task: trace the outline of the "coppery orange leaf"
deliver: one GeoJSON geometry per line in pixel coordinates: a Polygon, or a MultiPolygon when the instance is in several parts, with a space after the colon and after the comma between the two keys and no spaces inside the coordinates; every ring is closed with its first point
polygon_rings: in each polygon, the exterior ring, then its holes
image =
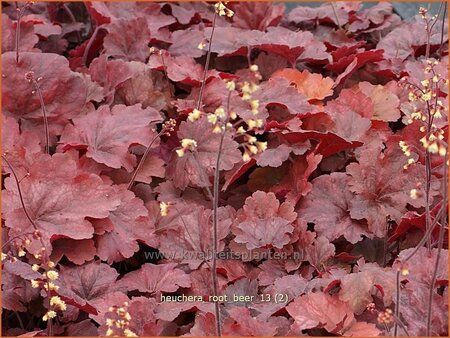
{"type": "Polygon", "coordinates": [[[311,73],[307,70],[300,71],[293,69],[285,68],[287,69],[280,70],[274,73],[272,77],[282,77],[287,79],[296,86],[297,90],[301,93],[307,96],[309,100],[322,100],[326,97],[333,95],[333,88],[334,82],[331,78],[327,77],[323,77],[321,74],[311,73]]]}

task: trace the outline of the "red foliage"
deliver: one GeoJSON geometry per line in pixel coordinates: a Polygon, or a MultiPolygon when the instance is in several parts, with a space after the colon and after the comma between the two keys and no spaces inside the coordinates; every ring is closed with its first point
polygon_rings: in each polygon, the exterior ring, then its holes
{"type": "Polygon", "coordinates": [[[294,228],[291,224],[296,219],[296,214],[293,210],[293,206],[287,202],[280,204],[276,197],[273,193],[265,193],[260,191],[254,193],[251,197],[247,198],[242,210],[242,212],[238,213],[233,232],[236,236],[233,240],[237,243],[245,243],[248,250],[259,248],[270,247],[280,248],[289,243],[292,232],[294,228]]]}
{"type": "Polygon", "coordinates": [[[80,149],[86,149],[86,157],[90,158],[111,168],[119,168],[123,167],[129,171],[133,170],[134,156],[128,153],[129,146],[137,144],[148,145],[156,133],[147,127],[151,123],[161,122],[161,117],[159,112],[152,108],[142,109],[138,104],[133,106],[116,105],[110,110],[109,106],[103,105],[98,109],[87,114],[73,119],[73,125],[69,124],[62,133],[60,142],[63,146],[63,151],[73,148],[80,149]]]}
{"type": "Polygon", "coordinates": [[[287,310],[294,319],[295,320],[294,324],[298,330],[308,329],[318,327],[323,327],[329,332],[339,334],[345,328],[354,320],[354,316],[353,312],[349,306],[335,297],[321,293],[312,293],[298,297],[294,302],[293,302],[287,306],[287,310]]]}
{"type": "MultiPolygon", "coordinates": [[[[190,184],[197,186],[203,187],[211,185],[209,177],[216,166],[216,155],[218,147],[220,143],[220,134],[204,133],[210,125],[205,116],[199,120],[195,122],[185,121],[181,123],[177,134],[179,139],[191,139],[196,140],[197,146],[194,152],[188,151],[183,157],[179,157],[176,152],[172,152],[172,157],[167,167],[167,177],[173,179],[175,187],[183,189],[190,184]]],[[[227,133],[224,139],[222,159],[220,166],[220,170],[230,170],[241,158],[237,143],[232,140],[232,136],[227,133]]]]}
{"type": "Polygon", "coordinates": [[[428,142],[446,146],[448,135],[448,39],[439,19],[426,30],[423,17],[403,21],[386,1],[366,8],[358,2],[329,2],[317,7],[298,6],[288,13],[284,5],[271,2],[228,2],[224,16],[214,12],[214,4],[195,2],[93,2],[2,3],[2,134],[3,156],[2,177],[2,336],[115,336],[216,336],[218,324],[224,336],[368,336],[393,335],[398,323],[397,335],[448,335],[448,229],[444,188],[446,157],[437,145],[427,153],[424,146],[428,142]],[[429,201],[426,197],[426,164],[430,170],[429,201]],[[431,107],[439,107],[433,118],[421,117],[431,107]],[[45,145],[47,125],[50,141],[48,154],[45,145]],[[426,128],[439,130],[431,138],[426,128]],[[18,55],[15,47],[19,27],[18,55]],[[392,315],[399,306],[398,319],[392,315]]]}

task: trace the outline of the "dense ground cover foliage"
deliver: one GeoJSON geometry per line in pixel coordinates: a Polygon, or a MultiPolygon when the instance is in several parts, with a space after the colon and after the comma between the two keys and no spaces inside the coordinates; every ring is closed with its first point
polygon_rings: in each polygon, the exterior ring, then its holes
{"type": "Polygon", "coordinates": [[[194,335],[327,335],[364,336],[393,335],[448,335],[448,224],[447,220],[448,58],[446,4],[435,14],[422,9],[412,21],[402,21],[385,1],[365,10],[356,2],[325,3],[319,8],[298,7],[287,14],[282,3],[103,3],[99,2],[3,3],[2,21],[2,324],[2,335],[100,335],[115,336],[194,335]]]}

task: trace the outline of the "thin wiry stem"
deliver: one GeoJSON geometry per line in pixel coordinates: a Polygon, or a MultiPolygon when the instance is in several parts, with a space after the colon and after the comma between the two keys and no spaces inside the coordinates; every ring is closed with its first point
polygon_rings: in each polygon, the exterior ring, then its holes
{"type": "Polygon", "coordinates": [[[333,2],[330,2],[330,4],[332,8],[334,16],[335,16],[336,22],[339,28],[339,30],[343,31],[343,29],[340,23],[336,10],[335,6],[333,2]]]}
{"type": "MultiPolygon", "coordinates": [[[[77,23],[76,19],[72,11],[69,7],[67,3],[63,3],[62,6],[62,7],[66,13],[69,17],[72,23],[77,23]]],[[[79,31],[77,29],[76,34],[76,35],[78,43],[79,45],[81,42],[81,36],[79,31]]]]}
{"type": "MultiPolygon", "coordinates": [[[[20,186],[20,182],[16,173],[13,167],[5,155],[1,155],[2,158],[6,163],[10,169],[15,181],[18,193],[21,206],[26,216],[26,217],[34,229],[39,235],[38,237],[42,246],[42,249],[46,247],[41,235],[40,236],[40,231],[37,226],[33,219],[31,217],[25,205],[21,187],[20,186]]],[[[45,255],[46,257],[45,262],[49,261],[49,258],[47,254],[47,251],[45,249],[45,255]]],[[[24,235],[26,234],[21,234],[24,235]]]]}
{"type": "Polygon", "coordinates": [[[164,51],[160,51],[161,60],[163,67],[164,76],[166,80],[168,86],[169,92],[171,97],[173,97],[174,94],[173,94],[171,85],[167,70],[167,68],[164,57],[163,52],[164,51]]]}
{"type": "MultiPolygon", "coordinates": [[[[431,44],[430,42],[433,29],[440,15],[442,8],[443,4],[441,1],[438,12],[436,16],[436,19],[433,20],[429,22],[427,22],[427,36],[426,51],[425,55],[426,59],[428,59],[430,55],[431,44]],[[431,26],[430,24],[432,22],[431,26]]],[[[444,17],[445,19],[445,15],[444,13],[444,17]]]]}
{"type": "Polygon", "coordinates": [[[89,50],[91,49],[92,45],[93,44],[100,29],[100,27],[96,25],[95,29],[88,42],[83,53],[82,60],[82,65],[87,66],[87,61],[89,50]]]}
{"type": "Polygon", "coordinates": [[[444,5],[444,11],[442,20],[441,31],[441,38],[440,42],[439,53],[440,59],[442,59],[444,48],[443,49],[444,41],[444,35],[445,23],[447,11],[447,2],[445,2],[444,5]]]}
{"type": "MultiPolygon", "coordinates": [[[[432,314],[433,296],[435,291],[435,286],[439,265],[441,253],[443,245],[444,235],[445,231],[442,225],[439,230],[438,246],[435,264],[433,271],[432,279],[430,285],[428,301],[427,307],[426,328],[426,335],[429,336],[431,335],[432,314]]],[[[427,43],[426,58],[430,57],[429,56],[430,48],[430,39],[432,32],[434,26],[439,18],[443,5],[443,3],[441,2],[438,13],[428,33],[427,39],[427,43]]],[[[446,11],[447,7],[445,3],[443,16],[442,20],[441,39],[441,46],[442,48],[443,40],[444,30],[446,11]]],[[[448,153],[448,148],[444,157],[443,166],[444,164],[444,173],[443,177],[446,178],[448,173],[447,167],[448,153]]],[[[443,192],[444,200],[447,200],[447,182],[444,178],[443,188],[443,192]]],[[[447,213],[443,212],[441,218],[441,222],[443,226],[445,223],[447,213]]],[[[429,166],[430,175],[431,177],[431,162],[429,166]]],[[[429,209],[428,200],[427,202],[428,209],[429,209]]],[[[430,114],[431,115],[430,109],[428,109],[430,114]]],[[[437,96],[436,101],[437,103],[437,96]]],[[[445,206],[446,204],[442,205],[445,206]]],[[[431,251],[431,245],[430,248],[431,251]]]]}
{"type": "MultiPolygon", "coordinates": [[[[441,226],[439,231],[439,235],[438,244],[436,259],[431,282],[430,286],[428,302],[427,313],[427,324],[426,335],[429,336],[431,335],[432,313],[433,296],[435,291],[435,285],[437,277],[441,253],[443,245],[444,235],[445,231],[443,226],[441,226]]],[[[447,166],[447,161],[448,157],[447,154],[444,158],[444,177],[447,177],[448,173],[447,166]]],[[[447,182],[448,181],[444,180],[443,190],[445,196],[447,193],[447,182]]],[[[441,217],[441,223],[444,224],[446,219],[446,213],[444,212],[441,217]]]]}
{"type": "Polygon", "coordinates": [[[162,135],[168,131],[163,128],[151,141],[150,143],[147,147],[138,165],[131,178],[127,188],[129,190],[131,189],[136,179],[137,175],[141,169],[147,157],[154,142],[162,135]]]}
{"type": "MultiPolygon", "coordinates": [[[[219,188],[220,170],[220,163],[223,147],[224,138],[227,131],[227,128],[226,128],[230,114],[230,110],[231,90],[228,94],[226,111],[227,109],[227,119],[224,124],[224,127],[222,131],[220,140],[219,147],[217,154],[216,163],[214,174],[213,198],[213,257],[212,266],[213,288],[214,296],[218,297],[217,265],[218,233],[218,218],[219,196],[220,192],[219,188]]],[[[219,303],[215,301],[216,323],[216,330],[219,337],[221,336],[220,313],[219,303]]]]}
{"type": "MultiPolygon", "coordinates": [[[[205,183],[210,181],[207,174],[205,170],[200,166],[200,162],[199,161],[195,155],[196,154],[194,151],[193,155],[194,163],[196,164],[198,171],[205,183]]],[[[213,195],[213,194],[209,186],[207,185],[203,188],[205,188],[208,195],[208,197],[212,202],[214,198],[213,195]]]]}
{"type": "MultiPolygon", "coordinates": [[[[48,336],[51,337],[53,336],[53,320],[52,318],[48,318],[48,322],[47,331],[48,336]]],[[[49,292],[48,301],[48,308],[50,311],[51,307],[51,302],[50,291],[47,292],[49,292]]],[[[50,289],[50,283],[47,279],[47,287],[49,291],[50,289]]]]}
{"type": "Polygon", "coordinates": [[[21,31],[20,28],[21,20],[24,14],[26,9],[31,5],[31,2],[27,2],[23,7],[19,9],[20,8],[15,9],[18,11],[18,17],[16,29],[15,43],[16,55],[16,63],[19,63],[19,55],[20,35],[21,31]]]}
{"type": "MultiPolygon", "coordinates": [[[[25,205],[19,180],[17,175],[14,169],[9,161],[4,154],[2,158],[6,163],[10,169],[16,183],[17,188],[20,202],[26,216],[28,220],[31,224],[35,230],[35,231],[39,233],[39,230],[36,224],[29,214],[27,209],[25,205]]],[[[47,332],[48,336],[53,336],[53,329],[52,318],[48,318],[47,332]]],[[[51,309],[50,298],[51,294],[50,287],[50,283],[47,278],[47,288],[48,308],[51,309]]],[[[44,263],[50,260],[47,253],[47,250],[44,250],[45,254],[45,258],[43,260],[44,263]]],[[[42,236],[39,235],[39,239],[41,243],[43,249],[45,249],[45,245],[43,241],[42,236]]]]}
{"type": "MultiPolygon", "coordinates": [[[[444,4],[443,2],[440,2],[439,8],[435,19],[430,27],[430,34],[431,34],[433,29],[439,18],[444,4]]],[[[444,16],[445,18],[445,13],[444,16]]]]}
{"type": "MultiPolygon", "coordinates": [[[[200,254],[200,252],[204,252],[195,242],[190,232],[182,214],[176,206],[174,204],[174,209],[177,211],[178,215],[182,222],[185,230],[189,237],[192,243],[192,245],[200,254]]],[[[212,268],[208,261],[206,260],[204,261],[209,268],[212,268]]]]}
{"type": "Polygon", "coordinates": [[[38,228],[36,224],[29,214],[24,202],[23,196],[18,177],[15,171],[9,161],[4,154],[3,156],[2,154],[2,158],[6,163],[10,169],[13,176],[15,180],[18,192],[20,202],[26,216],[28,220],[36,231],[39,231],[38,228]]]}
{"type": "MultiPolygon", "coordinates": [[[[446,206],[448,201],[448,196],[445,195],[442,205],[437,214],[433,222],[428,229],[427,228],[425,234],[422,238],[411,253],[404,259],[401,261],[404,263],[408,262],[419,250],[427,241],[433,232],[434,228],[442,216],[445,221],[445,211],[447,210],[446,206]]],[[[396,280],[396,294],[395,315],[400,318],[399,313],[400,315],[400,271],[397,271],[396,280]]],[[[396,321],[394,328],[394,336],[397,336],[398,324],[396,321]]],[[[441,226],[439,234],[443,231],[444,226],[442,224],[441,226]]]]}
{"type": "MultiPolygon", "coordinates": [[[[411,259],[418,251],[428,240],[430,238],[435,226],[438,222],[441,216],[441,215],[445,215],[446,208],[448,197],[444,196],[443,204],[436,216],[434,220],[426,230],[425,234],[415,248],[403,261],[404,264],[411,259]]],[[[396,276],[396,294],[395,317],[400,318],[399,313],[400,315],[400,271],[397,271],[396,276]]],[[[398,324],[399,323],[395,322],[394,329],[394,336],[397,336],[398,328],[398,324]]],[[[443,228],[442,224],[440,228],[440,233],[443,232],[443,228]]]]}
{"type": "MultiPolygon", "coordinates": [[[[396,298],[395,311],[395,315],[398,319],[399,318],[400,310],[400,271],[397,271],[396,276],[396,298]]],[[[394,327],[394,337],[397,337],[398,328],[398,324],[396,320],[394,327]]]]}
{"type": "Polygon", "coordinates": [[[393,317],[396,324],[400,325],[401,329],[402,328],[406,335],[407,336],[409,337],[410,335],[404,323],[395,315],[391,316],[393,317]]]}
{"type": "MultiPolygon", "coordinates": [[[[212,23],[212,28],[208,46],[208,49],[206,59],[203,76],[202,83],[200,88],[199,95],[196,108],[200,110],[202,102],[202,99],[204,91],[206,84],[207,72],[208,72],[211,55],[213,37],[214,35],[216,21],[217,13],[214,9],[214,11],[212,23]]],[[[195,156],[194,154],[194,158],[200,173],[204,178],[205,174],[205,171],[200,166],[199,162],[195,156]]],[[[214,199],[213,195],[209,186],[205,186],[209,197],[212,201],[214,199]]]]}
{"type": "Polygon", "coordinates": [[[215,25],[216,21],[217,13],[215,10],[214,13],[212,24],[212,28],[208,46],[208,50],[206,58],[202,82],[200,89],[197,105],[197,109],[200,110],[201,108],[202,98],[204,91],[204,90],[206,83],[207,72],[208,72],[211,54],[213,35],[214,37],[215,25]]]}
{"type": "Polygon", "coordinates": [[[250,68],[252,65],[251,58],[252,48],[249,46],[247,54],[247,59],[248,67],[250,68]]]}
{"type": "Polygon", "coordinates": [[[387,251],[388,247],[387,249],[388,244],[387,241],[388,241],[389,223],[389,219],[387,219],[386,222],[386,234],[383,239],[383,267],[386,267],[387,251]]]}
{"type": "MultiPolygon", "coordinates": [[[[448,201],[447,197],[443,202],[442,206],[438,212],[433,222],[430,227],[426,232],[425,234],[416,246],[415,248],[402,262],[406,263],[408,261],[412,258],[425,243],[431,234],[439,220],[442,214],[446,211],[446,206],[448,201]]],[[[443,227],[443,225],[440,226],[443,227]]]]}
{"type": "MultiPolygon", "coordinates": [[[[425,168],[426,172],[425,183],[426,187],[425,188],[425,215],[426,229],[429,229],[431,225],[430,202],[431,175],[432,171],[431,164],[431,154],[427,147],[425,150],[425,168]]],[[[427,126],[427,130],[428,134],[431,132],[433,123],[433,116],[431,113],[431,108],[429,102],[427,102],[428,117],[427,126]]],[[[431,235],[427,242],[427,246],[428,250],[431,250],[431,235]]]]}
{"type": "Polygon", "coordinates": [[[25,328],[22,320],[18,312],[16,311],[14,311],[14,313],[19,323],[21,329],[25,331],[25,328]]]}
{"type": "Polygon", "coordinates": [[[33,232],[29,233],[20,234],[11,238],[3,244],[2,245],[2,250],[10,243],[14,240],[23,236],[33,235],[33,232]]]}
{"type": "MultiPolygon", "coordinates": [[[[430,198],[431,176],[431,155],[427,148],[425,151],[425,163],[426,177],[425,198],[425,219],[426,227],[427,231],[429,229],[431,225],[430,204],[430,198]]],[[[430,251],[431,249],[431,236],[430,236],[427,242],[427,247],[430,251]]],[[[430,128],[427,130],[430,130],[431,126],[430,128]]]]}
{"type": "Polygon", "coordinates": [[[35,87],[36,92],[38,95],[44,120],[44,124],[45,142],[45,153],[49,154],[50,150],[49,131],[48,119],[48,115],[47,112],[42,93],[38,80],[34,80],[33,82],[35,87]]]}
{"type": "MultiPolygon", "coordinates": [[[[445,214],[447,202],[448,197],[446,196],[444,200],[443,204],[436,216],[431,226],[421,240],[416,246],[412,253],[402,261],[405,263],[411,259],[425,243],[430,235],[442,214],[445,220],[445,214]]],[[[400,271],[397,271],[396,278],[396,295],[395,316],[399,319],[400,307],[400,271]]],[[[399,323],[396,320],[394,328],[394,336],[397,336],[397,332],[399,323]]],[[[445,227],[441,226],[441,230],[445,227]]]]}

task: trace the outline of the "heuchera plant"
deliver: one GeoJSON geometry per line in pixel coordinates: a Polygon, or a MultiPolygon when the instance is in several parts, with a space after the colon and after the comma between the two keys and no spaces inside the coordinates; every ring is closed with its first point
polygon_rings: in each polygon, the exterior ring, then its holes
{"type": "Polygon", "coordinates": [[[448,78],[447,3],[442,3],[435,14],[422,7],[412,20],[403,21],[386,1],[365,9],[357,2],[329,2],[313,8],[300,6],[287,13],[283,4],[267,2],[84,2],[2,2],[2,336],[54,336],[260,336],[340,335],[345,336],[448,336],[448,78]]]}

